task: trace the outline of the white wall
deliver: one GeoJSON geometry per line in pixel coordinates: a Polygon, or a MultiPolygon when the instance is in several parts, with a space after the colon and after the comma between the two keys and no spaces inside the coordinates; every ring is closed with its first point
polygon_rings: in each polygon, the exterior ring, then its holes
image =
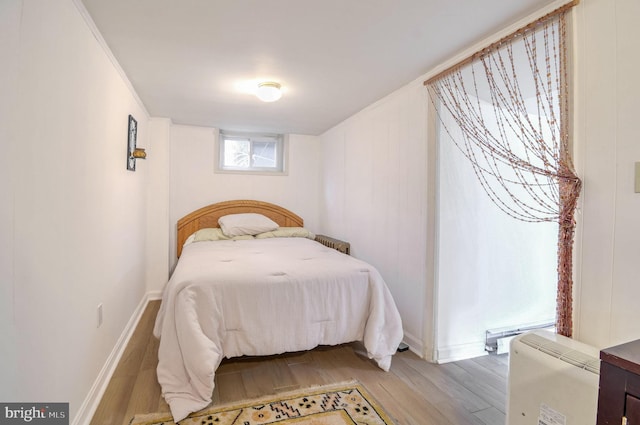
{"type": "MultiPolygon", "coordinates": [[[[0,140],[0,333],[3,342],[0,346],[0,382],[16,382],[17,342],[16,336],[17,332],[14,321],[14,254],[13,239],[14,219],[15,173],[14,168],[17,164],[15,153],[17,146],[15,140],[17,129],[13,124],[17,118],[14,103],[18,97],[18,62],[10,59],[17,59],[19,48],[19,36],[22,1],[18,0],[0,2],[0,57],[3,63],[0,73],[0,140]]],[[[7,400],[11,389],[0,384],[0,399],[7,400]]]]}
{"type": "MultiPolygon", "coordinates": [[[[576,91],[574,138],[577,170],[584,182],[576,245],[574,326],[576,339],[601,347],[640,337],[640,319],[636,303],[639,298],[640,254],[640,194],[633,193],[633,166],[640,158],[640,149],[635,122],[639,111],[640,87],[637,77],[640,61],[639,57],[640,29],[635,23],[640,16],[640,4],[635,0],[582,0],[575,9],[576,91]]],[[[399,90],[330,130],[321,136],[325,159],[321,211],[322,231],[351,241],[355,255],[367,260],[383,271],[401,311],[407,335],[416,340],[424,333],[424,356],[429,356],[430,332],[434,325],[430,293],[437,290],[428,284],[432,271],[425,268],[426,256],[425,239],[433,237],[425,228],[427,201],[424,167],[429,160],[424,145],[426,137],[416,134],[424,131],[426,100],[409,101],[423,96],[424,90],[421,84],[425,76],[399,90]],[[396,223],[391,217],[418,227],[411,237],[391,236],[398,228],[380,230],[385,223],[396,223]],[[412,153],[409,160],[412,166],[387,167],[397,162],[397,149],[412,153]],[[397,207],[395,196],[411,192],[411,204],[420,207],[405,209],[406,202],[397,207]],[[412,259],[405,258],[401,268],[396,262],[400,246],[406,247],[412,259]],[[414,138],[395,137],[396,129],[416,132],[414,138]],[[407,273],[407,279],[398,279],[393,273],[407,273]],[[424,313],[425,319],[421,321],[420,312],[424,313]]],[[[414,348],[421,350],[420,341],[414,341],[414,348]]]]}
{"type": "Polygon", "coordinates": [[[15,334],[15,358],[1,364],[0,399],[4,401],[51,401],[70,402],[70,414],[74,417],[145,292],[146,164],[141,160],[135,173],[126,170],[127,116],[132,113],[139,122],[139,144],[145,146],[148,117],[101,47],[71,0],[24,0],[1,2],[2,80],[1,122],[2,216],[2,333],[15,334]],[[99,302],[104,304],[104,323],[98,330],[96,309],[99,302]],[[14,319],[7,322],[5,312],[14,319]]]}
{"type": "Polygon", "coordinates": [[[274,203],[289,209],[303,218],[308,229],[316,233],[318,226],[318,205],[320,181],[319,139],[313,136],[289,135],[288,148],[288,175],[257,175],[223,174],[214,172],[214,161],[217,129],[202,127],[175,125],[171,127],[170,158],[170,241],[171,267],[175,264],[175,245],[177,220],[192,211],[212,203],[236,199],[252,199],[274,203]]]}
{"type": "Polygon", "coordinates": [[[169,246],[171,224],[169,215],[170,185],[170,153],[171,119],[153,118],[149,122],[147,148],[148,159],[146,166],[148,172],[146,238],[147,242],[146,273],[146,289],[154,296],[160,296],[161,292],[169,277],[169,264],[172,257],[169,246]]]}
{"type": "MultiPolygon", "coordinates": [[[[544,323],[551,323],[555,320],[557,277],[557,249],[558,227],[556,223],[532,223],[519,221],[508,216],[493,203],[481,186],[469,161],[459,150],[444,131],[439,141],[438,219],[438,275],[437,360],[443,362],[485,354],[485,330],[544,323]]],[[[462,140],[459,131],[455,140],[462,140]]],[[[450,123],[447,127],[453,132],[453,127],[450,123]]]]}
{"type": "Polygon", "coordinates": [[[422,355],[425,349],[424,340],[425,315],[432,315],[426,309],[426,177],[426,93],[420,81],[415,81],[381,100],[325,133],[321,137],[323,153],[323,186],[321,202],[321,232],[351,242],[352,255],[371,263],[379,270],[390,288],[402,317],[406,341],[416,351],[422,355]]]}
{"type": "Polygon", "coordinates": [[[580,227],[578,275],[581,283],[576,299],[576,337],[600,348],[640,338],[640,310],[637,305],[640,298],[640,194],[634,193],[633,178],[634,162],[640,161],[640,141],[637,124],[640,111],[640,83],[638,77],[640,66],[640,27],[636,24],[640,18],[640,3],[636,0],[582,0],[576,11],[577,57],[577,105],[576,136],[578,170],[584,181],[580,227]]]}
{"type": "Polygon", "coordinates": [[[453,168],[453,163],[467,161],[452,144],[445,146],[440,189],[461,197],[444,197],[439,207],[440,223],[437,229],[428,229],[427,214],[436,205],[428,205],[427,107],[429,100],[421,78],[372,105],[321,136],[324,155],[322,206],[322,232],[350,241],[353,255],[370,262],[380,270],[390,288],[402,316],[406,342],[418,353],[431,360],[445,361],[484,353],[484,332],[489,329],[553,319],[555,308],[555,239],[544,240],[552,245],[550,250],[543,250],[535,228],[522,225],[497,210],[478,185],[470,168],[453,168]],[[427,241],[436,230],[444,233],[439,240],[437,259],[438,268],[427,269],[428,253],[427,241]],[[528,239],[528,248],[537,251],[532,263],[538,272],[530,273],[522,264],[514,265],[520,255],[532,256],[529,251],[512,240],[520,237],[528,239]],[[505,243],[511,246],[504,258],[495,258],[495,247],[505,243]],[[529,302],[530,296],[547,298],[548,302],[535,305],[529,302]],[[440,281],[436,289],[430,276],[436,272],[440,281]],[[481,241],[488,242],[483,253],[477,251],[481,241]],[[532,283],[537,287],[533,292],[523,288],[532,283]],[[544,277],[551,275],[551,280],[545,285],[544,277]],[[495,217],[487,221],[487,213],[495,217]]]}

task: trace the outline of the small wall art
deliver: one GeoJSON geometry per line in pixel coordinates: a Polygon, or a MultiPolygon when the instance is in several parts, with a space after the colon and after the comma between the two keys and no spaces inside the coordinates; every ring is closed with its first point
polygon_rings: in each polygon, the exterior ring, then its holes
{"type": "Polygon", "coordinates": [[[137,122],[133,116],[129,114],[128,121],[128,130],[127,153],[127,169],[135,172],[136,168],[136,159],[133,154],[136,149],[137,137],[137,122]]]}

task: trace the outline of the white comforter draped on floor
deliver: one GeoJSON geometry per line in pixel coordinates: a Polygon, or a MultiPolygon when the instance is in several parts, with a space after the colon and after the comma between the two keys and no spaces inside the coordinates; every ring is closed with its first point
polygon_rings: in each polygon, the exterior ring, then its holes
{"type": "Polygon", "coordinates": [[[155,335],[160,338],[158,376],[162,391],[176,422],[210,404],[214,385],[214,374],[222,359],[244,355],[268,355],[311,349],[319,345],[333,345],[354,341],[363,341],[369,356],[384,370],[389,370],[391,359],[402,339],[402,327],[399,314],[389,291],[378,271],[370,265],[305,238],[275,238],[251,240],[200,242],[187,245],[165,290],[154,330],[155,335]]]}

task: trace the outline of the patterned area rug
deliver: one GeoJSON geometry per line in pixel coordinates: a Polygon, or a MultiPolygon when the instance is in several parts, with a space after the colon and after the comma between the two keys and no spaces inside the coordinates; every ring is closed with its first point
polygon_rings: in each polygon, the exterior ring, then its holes
{"type": "MultiPolygon", "coordinates": [[[[182,425],[259,425],[263,424],[296,425],[393,425],[394,423],[379,405],[372,398],[360,384],[351,383],[338,386],[330,386],[302,389],[294,393],[280,394],[267,398],[222,406],[213,407],[193,414],[178,424],[182,425]]],[[[171,415],[164,414],[136,415],[129,424],[133,425],[174,425],[171,415]]]]}

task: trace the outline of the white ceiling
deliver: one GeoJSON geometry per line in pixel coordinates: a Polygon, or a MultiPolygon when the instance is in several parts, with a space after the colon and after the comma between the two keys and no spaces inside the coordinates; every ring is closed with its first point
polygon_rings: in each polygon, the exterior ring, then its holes
{"type": "Polygon", "coordinates": [[[238,130],[318,135],[365,107],[429,71],[465,48],[549,4],[552,0],[272,0],[82,0],[93,20],[151,115],[171,118],[174,123],[238,130]],[[273,79],[284,87],[284,97],[276,103],[263,103],[247,92],[246,83],[273,79]]]}

